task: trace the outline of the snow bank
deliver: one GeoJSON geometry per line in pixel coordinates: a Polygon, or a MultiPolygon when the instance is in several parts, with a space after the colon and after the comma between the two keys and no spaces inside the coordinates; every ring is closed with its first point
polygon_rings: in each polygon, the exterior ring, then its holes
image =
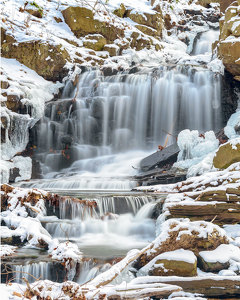
{"type": "Polygon", "coordinates": [[[227,123],[226,127],[224,128],[224,132],[229,139],[233,139],[239,137],[239,134],[240,132],[237,133],[235,129],[238,125],[240,128],[240,110],[237,110],[236,113],[232,114],[230,118],[227,123]]]}

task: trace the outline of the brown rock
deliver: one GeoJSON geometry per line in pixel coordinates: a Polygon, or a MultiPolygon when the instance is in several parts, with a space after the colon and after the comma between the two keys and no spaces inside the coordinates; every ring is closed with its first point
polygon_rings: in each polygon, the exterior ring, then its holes
{"type": "Polygon", "coordinates": [[[116,56],[117,55],[119,51],[119,47],[114,44],[110,45],[112,44],[108,44],[106,45],[105,45],[103,49],[104,51],[108,51],[109,54],[112,58],[112,56],[116,56]]]}
{"type": "Polygon", "coordinates": [[[98,34],[90,34],[86,36],[83,42],[84,47],[89,48],[96,51],[102,51],[104,47],[107,43],[107,41],[102,35],[98,34]]]}
{"type": "Polygon", "coordinates": [[[95,20],[93,13],[91,10],[84,7],[69,7],[61,12],[62,13],[66,23],[70,27],[74,34],[78,37],[84,36],[88,34],[102,34],[106,38],[108,42],[124,36],[124,31],[122,28],[116,27],[112,24],[105,22],[100,22],[99,20],[95,20]]]}
{"type": "Polygon", "coordinates": [[[224,169],[228,167],[232,164],[240,161],[240,144],[238,144],[235,146],[234,147],[228,142],[219,147],[218,151],[217,151],[215,156],[213,160],[213,164],[215,168],[224,169]]]}
{"type": "Polygon", "coordinates": [[[162,31],[164,27],[161,13],[155,12],[157,13],[153,14],[144,13],[144,16],[141,14],[130,12],[128,15],[128,17],[138,24],[144,25],[152,28],[156,30],[159,37],[162,37],[162,31]]]}
{"type": "Polygon", "coordinates": [[[10,36],[5,34],[2,45],[2,56],[8,58],[14,58],[28,67],[34,70],[41,76],[48,80],[56,81],[61,79],[66,76],[68,70],[64,68],[66,63],[70,58],[68,52],[60,45],[54,45],[41,43],[40,41],[33,41],[18,43],[10,36]]]}

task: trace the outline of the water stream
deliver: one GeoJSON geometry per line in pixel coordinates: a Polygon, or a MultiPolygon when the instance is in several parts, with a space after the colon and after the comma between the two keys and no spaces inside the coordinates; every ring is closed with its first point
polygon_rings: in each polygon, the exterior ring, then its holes
{"type": "MultiPolygon", "coordinates": [[[[139,160],[156,150],[158,145],[164,145],[168,137],[168,144],[176,142],[176,136],[183,128],[197,129],[201,132],[220,129],[222,125],[221,114],[221,76],[199,66],[162,66],[155,68],[142,68],[133,74],[127,72],[105,77],[100,70],[89,70],[80,75],[77,86],[68,81],[63,92],[62,98],[47,104],[45,115],[37,127],[36,150],[35,157],[41,164],[43,178],[20,183],[21,187],[36,187],[88,200],[96,200],[97,208],[90,211],[84,210],[80,203],[67,200],[60,203],[58,215],[43,218],[42,223],[52,236],[62,241],[69,240],[77,244],[83,253],[84,259],[74,280],[80,283],[86,282],[111,266],[114,260],[122,257],[133,248],[142,248],[155,238],[155,222],[152,216],[156,201],[162,201],[161,196],[134,194],[129,191],[137,185],[133,177],[137,171],[139,160]]],[[[53,271],[57,268],[53,262],[42,259],[46,253],[33,260],[25,259],[23,263],[13,262],[13,269],[18,273],[16,281],[19,281],[24,271],[42,279],[60,280],[53,271]]],[[[202,34],[195,44],[194,55],[199,55],[209,52],[211,42],[215,39],[216,31],[202,34]]],[[[132,274],[126,273],[125,278],[132,274]]]]}

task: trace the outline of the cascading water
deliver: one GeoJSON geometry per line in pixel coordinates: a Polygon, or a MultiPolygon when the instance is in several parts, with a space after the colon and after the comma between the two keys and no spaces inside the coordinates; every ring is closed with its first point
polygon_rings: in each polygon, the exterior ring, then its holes
{"type": "Polygon", "coordinates": [[[133,248],[141,248],[154,238],[155,234],[154,224],[154,220],[150,218],[155,205],[151,196],[148,197],[144,196],[133,196],[95,197],[94,199],[97,203],[97,207],[94,211],[88,210],[80,203],[71,201],[65,201],[59,204],[60,214],[60,219],[47,219],[44,226],[52,236],[61,240],[68,239],[78,244],[81,251],[91,257],[106,258],[111,258],[124,255],[127,251],[133,248]]]}
{"type": "Polygon", "coordinates": [[[210,53],[212,53],[212,45],[215,41],[219,39],[219,30],[215,30],[211,29],[213,30],[209,30],[200,34],[200,37],[196,40],[194,50],[193,48],[192,54],[195,55],[210,53]]]}
{"type": "Polygon", "coordinates": [[[71,89],[68,84],[63,94],[67,98],[52,102],[47,105],[46,113],[38,128],[37,153],[36,157],[41,161],[44,179],[40,181],[32,181],[26,185],[48,189],[132,189],[137,183],[130,177],[135,175],[138,162],[150,152],[155,151],[159,144],[164,145],[168,133],[173,134],[168,139],[169,144],[176,141],[174,137],[183,129],[187,128],[201,131],[216,130],[221,127],[221,99],[220,95],[221,77],[207,70],[178,66],[176,67],[161,67],[157,69],[144,69],[134,74],[120,74],[104,77],[100,71],[87,71],[80,76],[78,86],[71,89]]]}

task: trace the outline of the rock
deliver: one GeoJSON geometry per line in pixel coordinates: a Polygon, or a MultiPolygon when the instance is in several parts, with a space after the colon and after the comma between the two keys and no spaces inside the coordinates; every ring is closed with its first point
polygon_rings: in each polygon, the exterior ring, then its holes
{"type": "Polygon", "coordinates": [[[236,246],[229,244],[231,245],[223,245],[225,244],[218,246],[215,250],[209,251],[203,251],[199,253],[199,264],[201,269],[206,272],[218,272],[221,270],[228,269],[230,265],[230,260],[240,261],[240,249],[236,246]]]}
{"type": "Polygon", "coordinates": [[[174,144],[156,152],[145,158],[141,160],[140,165],[140,167],[142,171],[146,171],[152,169],[157,166],[160,167],[161,167],[167,164],[176,162],[178,153],[179,153],[179,148],[177,144],[174,144]]]}
{"type": "Polygon", "coordinates": [[[197,258],[192,251],[180,249],[174,251],[166,252],[157,256],[144,267],[147,269],[149,265],[150,267],[149,275],[156,276],[178,276],[189,277],[197,275],[197,258]]]}
{"type": "Polygon", "coordinates": [[[7,81],[2,80],[1,83],[1,89],[7,89],[9,86],[9,82],[7,81]]]}
{"type": "Polygon", "coordinates": [[[110,67],[104,67],[100,70],[102,71],[104,76],[112,76],[117,74],[118,72],[118,70],[110,67]]]}
{"type": "Polygon", "coordinates": [[[101,34],[106,38],[108,42],[124,36],[124,31],[122,28],[116,27],[112,24],[94,19],[93,11],[84,7],[69,7],[62,11],[63,16],[65,21],[72,31],[77,37],[81,37],[90,34],[101,34]]]}
{"type": "Polygon", "coordinates": [[[65,148],[67,146],[70,146],[72,144],[73,140],[73,139],[70,135],[66,135],[61,138],[61,143],[64,144],[65,148]]]}
{"type": "Polygon", "coordinates": [[[102,51],[107,42],[107,41],[102,35],[98,34],[90,34],[86,36],[83,42],[84,47],[92,49],[96,51],[102,51]]]}
{"type": "Polygon", "coordinates": [[[220,10],[223,14],[224,13],[228,6],[234,2],[234,0],[221,0],[217,1],[220,2],[220,10]]]}
{"type": "Polygon", "coordinates": [[[25,10],[26,11],[33,16],[38,18],[42,18],[43,14],[43,8],[40,6],[34,1],[30,2],[26,1],[25,5],[25,9],[23,11],[25,10]]]}
{"type": "Polygon", "coordinates": [[[60,23],[64,21],[62,19],[58,17],[54,17],[55,21],[58,23],[60,23]]]}
{"type": "Polygon", "coordinates": [[[218,54],[220,58],[221,58],[226,69],[228,71],[235,76],[240,76],[240,42],[238,38],[240,35],[240,20],[239,13],[238,2],[234,1],[226,10],[224,19],[220,21],[220,40],[218,48],[218,54]]]}
{"type": "Polygon", "coordinates": [[[108,52],[111,57],[114,56],[116,56],[117,55],[119,51],[119,47],[117,45],[113,44],[108,44],[104,46],[103,50],[108,52]]]}
{"type": "Polygon", "coordinates": [[[229,142],[220,146],[216,153],[216,154],[213,160],[213,164],[215,168],[224,169],[225,169],[235,162],[239,162],[240,160],[240,144],[239,142],[236,146],[232,146],[230,142],[229,142]]]}
{"type": "Polygon", "coordinates": [[[26,9],[27,12],[33,16],[38,18],[42,18],[43,14],[43,11],[42,10],[34,9],[26,9]]]}
{"type": "Polygon", "coordinates": [[[220,244],[228,244],[229,240],[224,231],[220,227],[209,222],[201,221],[190,222],[189,219],[171,219],[164,222],[161,226],[161,232],[159,236],[155,239],[149,249],[139,257],[136,261],[134,265],[135,268],[140,269],[148,263],[158,255],[168,251],[172,251],[180,249],[189,250],[193,252],[197,256],[200,251],[209,250],[213,250],[217,248],[220,244]]]}
{"type": "Polygon", "coordinates": [[[64,68],[65,65],[70,58],[68,52],[60,45],[54,45],[41,43],[40,41],[33,41],[16,43],[15,39],[13,43],[12,36],[5,35],[2,44],[2,56],[8,58],[14,58],[23,64],[32,69],[36,71],[39,75],[44,77],[45,79],[55,81],[60,80],[67,75],[67,69],[64,68]]]}
{"type": "Polygon", "coordinates": [[[132,39],[130,44],[131,48],[135,48],[138,52],[139,51],[145,48],[150,49],[150,48],[152,44],[152,40],[149,38],[143,37],[145,36],[138,34],[140,33],[134,32],[131,35],[131,39],[132,39]]]}
{"type": "Polygon", "coordinates": [[[13,167],[15,168],[10,169],[9,182],[11,183],[15,182],[15,179],[20,176],[20,175],[19,171],[20,172],[19,168],[13,167]]]}
{"type": "MultiPolygon", "coordinates": [[[[154,282],[175,284],[183,288],[184,292],[196,293],[204,295],[206,298],[221,299],[223,298],[228,299],[235,299],[235,300],[239,299],[240,291],[239,287],[240,285],[240,280],[239,276],[235,276],[229,277],[219,276],[205,275],[201,277],[199,276],[188,278],[190,277],[172,277],[164,276],[154,277],[154,282]]],[[[135,280],[139,285],[144,284],[151,282],[152,278],[149,275],[148,279],[145,277],[139,277],[135,280]]]]}
{"type": "MultiPolygon", "coordinates": [[[[228,7],[225,13],[224,20],[221,20],[220,23],[220,40],[225,40],[229,35],[233,34],[233,28],[232,30],[234,23],[238,20],[235,20],[238,15],[238,7],[233,5],[235,4],[235,2],[230,6],[228,7]]],[[[238,37],[240,34],[240,32],[239,34],[238,37]]],[[[238,27],[237,25],[236,27],[238,27]]],[[[237,34],[237,31],[236,32],[237,34]]]]}
{"type": "Polygon", "coordinates": [[[151,14],[147,13],[141,14],[130,12],[127,16],[135,22],[139,24],[147,26],[152,28],[156,30],[156,34],[161,38],[162,36],[162,32],[164,28],[164,25],[161,13],[157,12],[155,14],[151,14]]]}
{"type": "Polygon", "coordinates": [[[150,27],[143,25],[136,25],[137,30],[138,29],[145,34],[148,35],[158,38],[160,38],[160,36],[158,34],[157,30],[154,29],[150,27]]]}
{"type": "Polygon", "coordinates": [[[13,95],[6,95],[7,99],[7,101],[5,103],[6,107],[10,110],[17,113],[22,114],[27,114],[31,115],[32,106],[28,104],[28,105],[22,103],[21,100],[23,98],[22,96],[11,94],[13,95]]]}
{"type": "Polygon", "coordinates": [[[210,7],[210,4],[213,3],[219,3],[219,0],[212,0],[214,1],[208,0],[198,0],[197,4],[201,5],[205,7],[210,7]]]}
{"type": "Polygon", "coordinates": [[[235,42],[235,39],[232,43],[232,41],[227,42],[227,41],[220,42],[218,49],[218,51],[219,55],[223,62],[223,63],[228,71],[235,76],[239,76],[240,74],[240,59],[239,61],[240,55],[240,41],[236,40],[235,42]]]}
{"type": "Polygon", "coordinates": [[[127,10],[126,9],[126,8],[123,3],[121,3],[119,8],[114,10],[113,13],[117,16],[121,18],[123,18],[125,15],[127,10]]]}

